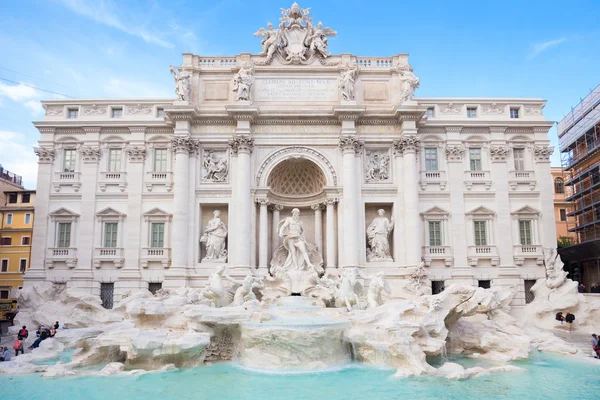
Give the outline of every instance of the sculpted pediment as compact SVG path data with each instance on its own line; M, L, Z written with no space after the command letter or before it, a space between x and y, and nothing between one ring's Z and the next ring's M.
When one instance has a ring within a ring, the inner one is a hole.
M51 217L79 217L80 215L66 208L62 207L48 214Z

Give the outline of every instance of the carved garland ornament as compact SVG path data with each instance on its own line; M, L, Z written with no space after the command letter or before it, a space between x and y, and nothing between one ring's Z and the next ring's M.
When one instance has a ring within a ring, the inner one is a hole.
M465 152L465 148L462 146L446 146L446 151L445 149L447 160L450 161L461 161L463 158Z
M327 166L333 178L333 185L337 186L338 182L338 178L333 166L327 158L316 150L310 148L298 146L293 146L295 147L290 147L281 149L276 151L267 157L257 172L256 181L257 186L260 186L261 178L267 166L271 164L273 160L279 157L284 154L291 153L305 153L310 154L319 159L323 163Z
M80 153L82 157L83 162L89 163L98 162L100 158L101 151L99 147L95 146L84 146L80 148Z
M56 116L64 114L63 113L63 106L53 106L43 105L44 110L45 108L46 114L47 115L52 116Z
M128 155L130 163L131 162L143 162L146 156L146 152L147 152L146 148L143 146L131 146L126 148L126 152Z
M505 162L507 159L510 150L509 147L505 146L491 146L490 151L490 155L493 162Z
M254 138L251 136L234 136L229 142L229 146L234 154L238 154L240 152L246 152L251 153L253 148L254 142Z
M536 162L549 162L549 159L551 155L552 155L554 151L554 147L550 146L551 147L539 146L535 146L534 149L534 154Z
M35 147L34 150L35 154L38 156L39 160L38 162L41 164L48 163L52 163L54 160L55 155L55 151L54 148Z
M82 110L83 115L103 115L107 113L107 107L105 106L99 107L98 105L94 104L92 105L83 107Z
M504 114L505 108L504 110L504 105L502 105L498 106L495 102L490 105L486 105L482 106L482 114L485 115L500 115Z
M144 106L140 104L135 105L137 106L131 106L126 108L127 114L138 115L148 115L152 113L152 107L150 106Z

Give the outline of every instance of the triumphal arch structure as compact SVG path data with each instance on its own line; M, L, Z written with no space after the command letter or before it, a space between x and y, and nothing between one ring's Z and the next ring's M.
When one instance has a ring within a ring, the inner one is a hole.
M514 285L522 288L516 302L524 301L527 282L544 276L542 247L556 247L547 131L552 126L541 113L546 101L538 99L425 98L414 96L421 84L406 53L383 57L332 54L330 42L337 34L334 21L318 22L318 10L303 9L295 3L255 32L257 49L229 57L213 57L184 53L182 65L172 68L176 99L88 100L65 99L44 101L45 118L35 123L41 134L38 148L39 172L33 259L27 281L52 280L96 292L112 287L116 296L139 287L203 286L214 267L226 264L230 275L252 273L266 276L282 268L313 270L319 276L339 274L344 268L359 267L371 274L383 271L393 288L402 285L421 262L435 290L455 281L484 285Z

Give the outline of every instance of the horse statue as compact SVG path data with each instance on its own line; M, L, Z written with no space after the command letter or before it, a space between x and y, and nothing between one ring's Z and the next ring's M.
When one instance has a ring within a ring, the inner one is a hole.
M357 268L350 268L343 271L338 288L335 293L335 307L345 307L348 311L352 311L352 306L357 305L359 301L359 296L362 292L362 286L360 282L358 282L359 273Z

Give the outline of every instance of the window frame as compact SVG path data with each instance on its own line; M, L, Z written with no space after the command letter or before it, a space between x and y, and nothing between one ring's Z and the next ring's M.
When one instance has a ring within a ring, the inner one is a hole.
M566 210L567 209L562 208L560 209L559 210L559 219L561 222L565 222L567 221Z
M102 240L102 248L115 248L119 247L118 245L119 231L119 221L103 221ZM111 231L108 233L108 227L111 227ZM110 235L110 238L107 236Z
M66 117L68 119L78 119L79 113L79 108L67 108Z
M424 155L425 165L425 170L428 171L439 171L438 156L438 154L437 147L431 147L427 146L429 147L425 147L423 151ZM435 156L432 158L428 157L431 155ZM436 168L431 168L433 166Z
M14 220L14 214L12 213L7 213L6 216L6 225L12 225Z
M160 107L157 107L156 112L156 117L159 118L164 118L165 114L164 108Z
M524 171L526 170L525 161L525 148L520 147L517 147L513 148L513 162L514 170L517 171ZM518 158L517 155L521 155Z
M4 259L0 259L0 273L9 273L10 269L10 260L7 258L2 258ZM6 265L6 270L4 270L4 266Z
M73 222L71 221L57 221L56 224L57 224L56 233L56 248L71 248L71 236L73 229ZM62 238L61 230L61 226L67 226L69 227L68 232L66 230L64 234L66 238ZM67 242L62 240L67 238L67 233L68 235L68 241L67 246L61 246L61 244L65 244Z
M426 117L428 118L432 118L434 117L435 107L428 107L426 111Z
M123 107L111 107L111 118L118 119L122 118L123 116Z
M72 148L65 148L62 153L63 157L62 164L62 172L75 172L76 170L76 149ZM67 157L67 154L69 154L69 157ZM72 153L72 158L71 156Z
M150 234L149 247L152 248L165 248L165 234L166 222L151 222L150 225ZM162 232L157 232L157 234L162 234L162 236L159 242L157 239L157 244L163 244L160 246L156 246L154 245L155 241L154 237L155 233L154 230L155 226L159 226L162 225Z
M22 193L21 198L21 203L23 204L27 204L31 202L31 194L29 193ZM27 201L25 200L25 196L27 196Z
M24 273L27 271L28 265L28 259L26 258L20 258L19 261L19 270L18 268L19 273ZM25 266L23 269L22 266L24 260L25 262Z
M564 182L563 178L559 177L556 177L554 180L554 193L557 194L564 194ZM558 191L557 188L560 188Z
M467 106L466 109L466 116L468 119L472 119L477 118L477 115L478 107L474 106Z
M31 244L31 237L29 236L22 236L21 239L21 245L24 246L30 246ZM24 243L24 239L27 239L28 241L28 243Z
M474 246L489 246L488 233L488 219L473 219L473 224ZM481 228L478 234L478 226L483 228L483 237L481 234Z
M114 173L122 173L122 167L123 149L121 148L114 147L108 149L107 162L107 172ZM113 159L113 154L118 154L117 158Z
M8 198L7 204L17 204L18 202L18 194L16 193L9 193ZM11 200L14 199L14 201Z
M444 246L443 223L443 221L439 220L428 220L428 245L431 247L439 247ZM432 226L437 226L438 227L432 230Z
M12 237L10 236L4 236L0 237L0 246L12 246ZM6 242L8 243L5 243Z
M483 170L482 159L482 148L480 147L470 147L468 148L469 160L469 165L470 171L481 171ZM472 152L476 151L478 153L476 153L478 158L473 158L474 153ZM474 166L474 162L479 164Z
M520 117L520 111L519 107L510 107L509 110L509 115L511 119L519 119ZM514 111L516 116L513 116L513 113Z
M153 172L165 173L168 172L168 158L169 149L165 147L155 147L153 153ZM163 159L162 155L160 160L157 157L159 151L161 155L164 152L164 159ZM157 168L158 164L159 162L161 167L162 168Z
M24 216L24 224L28 225L31 224L32 214L30 213L25 213Z

